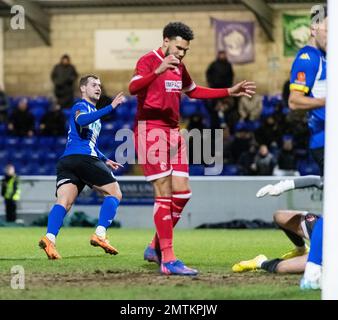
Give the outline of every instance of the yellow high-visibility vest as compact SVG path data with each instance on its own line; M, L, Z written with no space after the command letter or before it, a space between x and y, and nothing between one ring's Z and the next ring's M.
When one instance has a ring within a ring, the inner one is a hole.
M11 199L17 201L20 199L21 190L20 190L18 178L15 176L13 176L7 181L6 186L6 191L4 197L5 199L9 200ZM14 183L17 182L17 188L13 196L12 196L14 189Z

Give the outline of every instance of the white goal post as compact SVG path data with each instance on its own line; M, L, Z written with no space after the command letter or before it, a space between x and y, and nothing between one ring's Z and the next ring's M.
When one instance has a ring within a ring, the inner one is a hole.
M338 0L328 0L328 43L327 60L328 58L327 77L328 84L327 91L326 118L325 170L324 185L324 222L323 257L323 267L322 300L338 300L338 39L337 35L338 27Z

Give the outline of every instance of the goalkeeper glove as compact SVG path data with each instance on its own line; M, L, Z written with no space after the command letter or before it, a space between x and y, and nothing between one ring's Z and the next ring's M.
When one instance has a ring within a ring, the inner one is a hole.
M291 190L295 188L294 180L284 180L274 185L269 184L260 189L257 193L256 196L258 198L264 197L265 195L278 196L282 194L284 192Z

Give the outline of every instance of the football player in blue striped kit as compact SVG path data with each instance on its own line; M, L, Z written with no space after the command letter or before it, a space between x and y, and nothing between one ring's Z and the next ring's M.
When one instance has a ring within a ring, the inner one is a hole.
M323 5L311 15L311 35L308 46L300 50L293 65L290 88L291 92L289 101L291 109L300 110L308 110L309 116L309 128L311 133L310 144L310 150L313 157L319 166L321 176L323 176L324 168L325 125L326 82L326 59L328 24L327 11L327 7ZM322 217L316 224L313 230L311 238L311 246L303 277L300 286L303 289L319 289L321 286L323 223Z
M114 176L111 170L116 170L120 165L114 161L110 160L103 154L99 150L97 146L101 125L100 118L112 112L124 99L123 93L119 93L112 102L111 104L99 110L95 107L101 95L101 83L99 78L94 75L88 75L80 79L80 88L82 99L72 107L69 123L68 139L65 150L63 154L58 161L57 166L56 203L49 213L47 231L46 235L39 241L39 246L46 252L48 259L57 259L61 258L60 254L56 251L55 241L67 213L71 208L77 197L86 185L98 191L105 197L100 211L98 225L90 240L91 245L103 248L106 253L117 255L118 251L108 242L106 235L106 229L111 225L122 197L119 185Z
M293 64L291 72L289 105L292 110L303 110L308 111L308 126L310 130L310 141L309 145L311 154L319 166L320 170L320 175L323 176L324 166L325 123L326 84L326 70L327 24L327 9L323 5L321 12L312 14L311 35L308 45L301 49L298 53Z

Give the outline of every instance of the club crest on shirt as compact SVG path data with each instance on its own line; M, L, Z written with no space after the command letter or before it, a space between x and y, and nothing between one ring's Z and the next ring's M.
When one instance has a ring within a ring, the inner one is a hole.
M161 162L160 167L162 171L166 171L167 169L167 164L165 162Z
M298 72L297 75L296 83L301 84L306 84L306 76L305 72Z
M175 81L177 80L165 80L165 86L166 92L180 92L182 89L182 82L181 80Z

